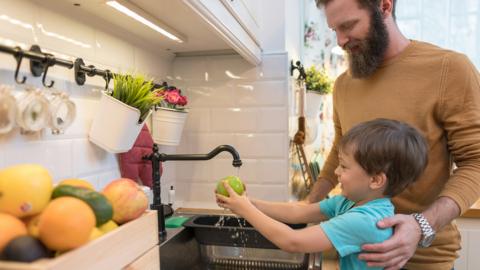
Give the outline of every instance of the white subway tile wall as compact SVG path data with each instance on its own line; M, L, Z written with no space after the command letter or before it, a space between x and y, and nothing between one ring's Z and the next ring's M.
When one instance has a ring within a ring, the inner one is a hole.
M165 78L171 78L170 83L178 86L188 94L190 112L179 147L160 146L160 151L167 153L207 153L217 146L223 144L233 145L240 154L244 165L239 170L231 165L231 155L223 153L212 160L191 162L170 161L165 163L162 178L162 200L166 202L169 187L174 185L179 206L216 207L213 196L216 181L227 175L238 175L245 180L249 194L262 198L285 200L288 196L288 114L289 94L288 53L264 53L262 66L251 66L238 55L207 57L183 57L173 60L173 56L152 52L140 46L128 37L120 37L115 28L101 27L81 19L63 16L61 12L52 12L43 7L40 2L21 0L0 0L0 4L3 16L0 20L0 43L11 46L18 45L27 50L32 44L39 44L43 50L69 60L82 57L86 63L114 71L137 71L156 77L160 81ZM88 132L99 101L99 89L104 87L104 80L99 77L87 77L87 86L77 86L73 81L73 71L60 67L53 67L49 71L47 80L55 80L56 89L69 93L77 108L77 118L71 127L62 135L51 135L49 130L33 135L21 135L18 129L0 137L0 168L19 163L38 163L48 167L57 183L63 178L78 177L86 179L100 189L110 181L120 176L117 157L88 142ZM13 85L16 96L23 91L23 86L14 84L13 75L15 61L11 55L0 54L0 84ZM41 87L41 79L32 77L26 60L21 67L21 75L28 75L28 84Z
M92 64L101 69L109 69L113 71L138 71L163 80L170 72L172 58L148 50L120 37L113 27L110 32L98 29L95 24L77 20L49 10L34 2L22 0L0 0L0 43L10 46L18 45L26 49L33 44L39 44L43 51L53 52L57 57L69 59L80 57L88 64ZM116 155L108 153L88 141L88 132L98 104L100 90L106 84L101 77L87 77L87 85L77 86L73 80L73 71L62 67L54 67L49 70L47 80L55 80L55 89L69 93L76 106L77 115L73 124L62 135L52 135L49 129L34 135L21 135L18 128L5 135L0 135L0 168L21 163L37 163L46 167L51 173L56 183L64 178L79 177L88 180L98 188L103 188L109 181L120 177L118 161ZM7 84L15 88L15 94L20 95L23 91L23 86L15 84L13 78L15 63L13 56L0 53L0 84ZM22 62L21 73L27 76L27 84L42 87L41 78L33 78L29 71L28 61ZM173 151L169 148L161 147L162 151ZM166 188L164 188L162 197L166 199ZM172 179L167 169L164 174ZM170 184L166 181L165 186Z
M255 67L247 63L239 56L187 57L176 58L173 64L173 83L188 95L190 111L180 145L177 149L177 153L205 154L220 144L231 144L239 153L243 163L240 169L232 167L232 156L226 152L209 161L175 161L175 184L178 203L186 207L217 207L214 200L214 190L218 180L228 175L237 175L245 181L249 195L264 199L279 200L288 200L288 71L288 53L263 54L262 65Z

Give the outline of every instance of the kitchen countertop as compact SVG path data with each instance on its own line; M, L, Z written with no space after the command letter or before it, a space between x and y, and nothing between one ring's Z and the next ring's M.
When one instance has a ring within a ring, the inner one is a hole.
M202 214L223 215L233 215L229 210L215 209L210 209L190 208L179 208L175 211L177 215L186 214ZM470 209L465 212L461 217L464 218L480 218L480 198L475 204L470 207Z
M465 212L461 217L464 218L480 218L480 200L477 200L470 208L470 209Z

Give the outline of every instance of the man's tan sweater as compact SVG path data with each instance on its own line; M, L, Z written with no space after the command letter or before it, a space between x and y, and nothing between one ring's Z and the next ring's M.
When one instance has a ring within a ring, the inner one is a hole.
M324 166L320 176L336 185L337 181L334 172L338 162L336 146L341 136L357 123L378 118L394 119L406 122L417 128L427 139L429 146L429 163L423 175L411 186L393 200L397 212L406 214L425 210L440 196L448 196L457 203L463 214L480 196L480 77L476 69L464 55L439 48L424 42L412 41L408 47L399 55L385 62L373 75L366 79L354 79L346 72L336 80L333 97L334 107L334 122L336 134L332 150ZM460 234L453 223L439 231L433 244L428 248L418 248L414 256L405 267L409 269L420 270L426 269L437 270L450 270L457 255L456 251L460 249ZM458 167L452 172L452 162Z

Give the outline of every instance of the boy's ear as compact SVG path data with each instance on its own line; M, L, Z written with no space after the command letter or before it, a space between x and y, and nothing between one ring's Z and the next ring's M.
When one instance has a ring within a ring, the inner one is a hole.
M382 172L371 177L370 188L374 190L379 189L386 187L387 183L387 178L385 173L383 172Z

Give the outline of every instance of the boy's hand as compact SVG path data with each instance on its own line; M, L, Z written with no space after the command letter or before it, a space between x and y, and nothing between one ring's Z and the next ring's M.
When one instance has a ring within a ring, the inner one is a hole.
M229 209L236 214L241 216L247 211L249 207L253 207L253 206L247 197L245 192L241 195L237 194L228 183L226 180L222 182L229 195L229 197L227 197L217 193L215 193L218 206Z

